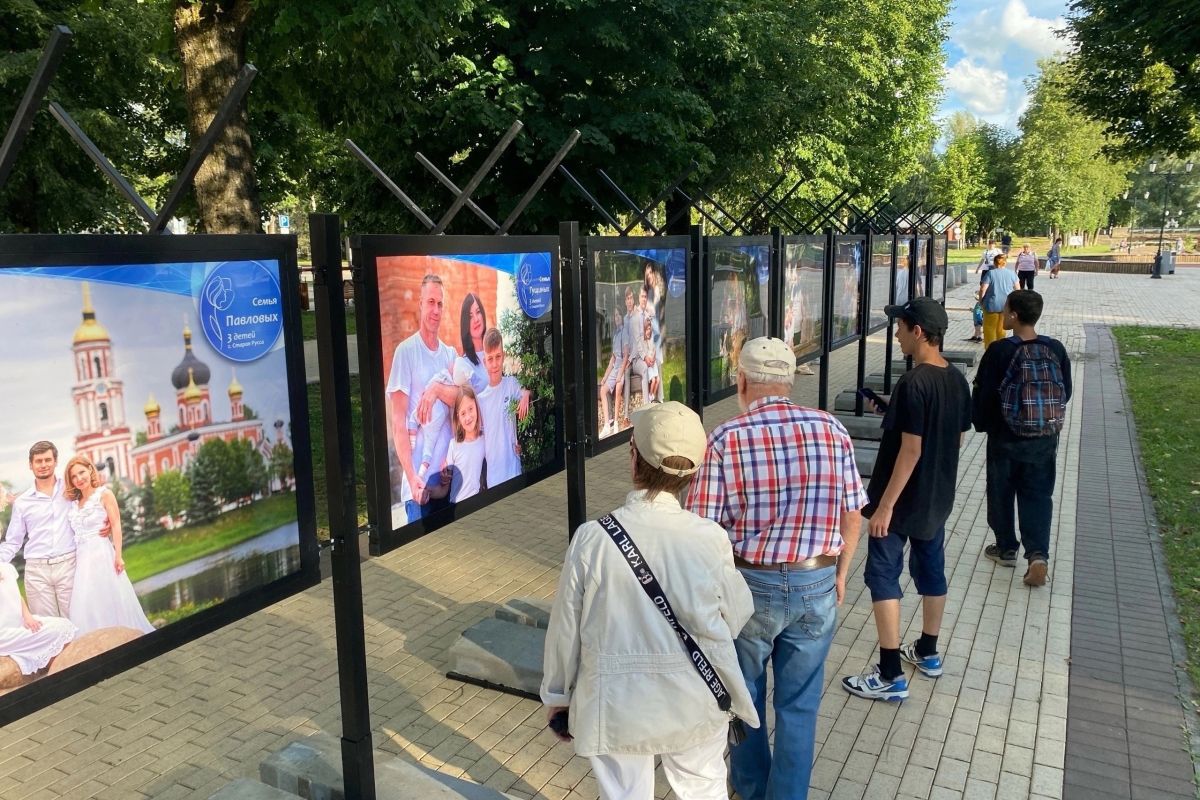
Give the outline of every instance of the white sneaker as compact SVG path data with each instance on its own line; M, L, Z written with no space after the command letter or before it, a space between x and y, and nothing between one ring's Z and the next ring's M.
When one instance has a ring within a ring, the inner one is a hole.
M902 674L889 681L885 681L881 676L879 666L875 665L861 675L844 677L841 681L842 687L851 694L868 699L878 700L901 701L907 698L909 694L906 676Z

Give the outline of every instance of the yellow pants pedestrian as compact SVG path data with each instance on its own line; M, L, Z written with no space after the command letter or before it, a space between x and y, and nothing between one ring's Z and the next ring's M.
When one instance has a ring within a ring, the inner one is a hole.
M1005 337L1003 325L1003 314L999 312L989 312L985 311L983 317L983 342L985 349L993 342Z

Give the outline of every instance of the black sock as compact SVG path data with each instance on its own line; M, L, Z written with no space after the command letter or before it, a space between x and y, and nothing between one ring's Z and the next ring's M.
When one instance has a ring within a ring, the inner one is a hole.
M879 665L881 677L885 680L890 681L903 673L900 656L900 652L899 648L892 649L880 647L880 661Z
M917 655L923 657L933 655L937 653L937 644L938 636L928 634L923 632L916 643L915 648Z

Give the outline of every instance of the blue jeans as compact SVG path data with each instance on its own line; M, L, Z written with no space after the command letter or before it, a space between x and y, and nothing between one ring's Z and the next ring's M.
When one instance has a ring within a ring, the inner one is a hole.
M806 800L813 760L817 714L822 694L824 664L836 628L836 566L802 571L740 569L754 598L755 612L735 641L741 670L762 723L758 729L747 728L748 737L731 751L731 780L741 800ZM772 663L774 679L775 742L773 754L768 741L766 706L768 659Z

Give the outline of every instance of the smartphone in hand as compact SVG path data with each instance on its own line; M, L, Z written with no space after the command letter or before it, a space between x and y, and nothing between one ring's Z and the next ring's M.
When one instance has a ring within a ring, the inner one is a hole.
M866 387L859 388L857 393L870 403L874 405L879 412L886 412L888 409L888 403L884 400L874 391Z

